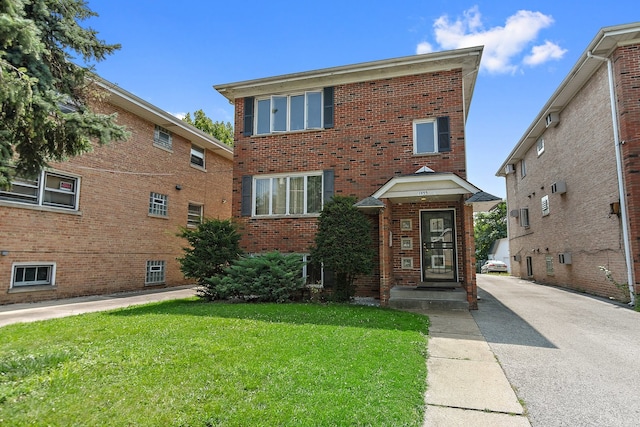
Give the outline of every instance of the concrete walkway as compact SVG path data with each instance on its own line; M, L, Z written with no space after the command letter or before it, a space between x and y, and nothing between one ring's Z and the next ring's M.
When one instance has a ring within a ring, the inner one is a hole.
M426 413L424 426L435 427L471 426L518 427L531 426L522 407L471 314L467 310L429 311L417 311L428 316L431 321L427 363L428 375L428 387L425 395ZM196 295L193 287L183 287L99 296L94 296L26 304L0 305L0 327L15 323L36 321L124 307L158 301L186 298Z
M503 371L469 311L461 310L449 311L419 311L429 317L431 321L427 365L428 375L427 379L425 427L460 426L524 427L530 425L523 408L519 402Z

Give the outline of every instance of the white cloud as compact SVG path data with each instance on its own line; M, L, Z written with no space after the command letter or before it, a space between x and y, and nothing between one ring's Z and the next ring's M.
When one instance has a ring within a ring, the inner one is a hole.
M526 65L535 66L546 62L550 60L557 60L562 58L567 51L566 49L562 49L559 45L549 41L545 41L545 44L536 46L533 47L530 55L526 56L523 61Z
M187 113L182 112L178 112L176 113L169 113L172 115L176 117L181 120L183 120L186 116Z
M418 44L416 51L417 54L424 54L433 52L433 46L429 43L425 41Z
M548 42L541 46L534 47L530 55L523 60L520 59L523 51L536 40L540 31L550 26L554 22L551 16L537 12L522 10L507 18L505 25L485 29L482 22L482 17L478 7L474 7L465 11L462 18L451 21L447 15L440 16L434 23L435 38L440 48L445 49L456 49L483 45L484 49L481 67L492 73L513 73L518 70L520 61L528 65L538 65L549 60L561 58L566 51L555 44ZM418 45L418 53L427 46L432 47L428 42L423 42Z

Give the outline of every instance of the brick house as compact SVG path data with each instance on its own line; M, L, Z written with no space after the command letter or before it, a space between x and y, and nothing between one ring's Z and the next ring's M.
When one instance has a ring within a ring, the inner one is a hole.
M203 217L229 218L231 214L232 149L206 134L124 90L105 81L98 81L108 96L96 110L105 113L118 113L117 123L126 126L131 135L128 141L93 147L93 151L61 163L53 163L34 180L15 179L9 191L0 191L0 304L46 300L84 295L101 294L187 284L176 260L181 254L186 241L176 236L182 226L195 226Z
M358 207L371 218L377 254L377 267L371 276L360 278L357 284L357 295L379 298L381 305L388 305L394 287L445 286L458 289L468 307L476 308L476 295L472 215L474 207L466 200L480 190L466 180L465 125L482 52L479 47L371 62L219 85L214 88L235 105L235 138L232 213L244 230L241 244L248 253L261 253L274 250L299 254L309 262L305 272L308 281L328 283L331 274L325 274L307 257L316 233L318 216L324 203L335 194L356 197Z
M506 177L509 235L512 275L608 297L624 298L623 294L606 279L599 266L604 266L611 270L617 283L632 283L638 293L637 281L640 271L640 176L637 171L640 151L640 23L602 28L583 53L573 68L548 101L503 163L496 175Z

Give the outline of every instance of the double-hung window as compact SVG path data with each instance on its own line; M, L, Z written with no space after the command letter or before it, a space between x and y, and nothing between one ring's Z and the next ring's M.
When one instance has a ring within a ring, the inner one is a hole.
M522 208L521 207L519 216L520 220L520 225L523 227L529 227L529 212L528 208Z
M320 90L316 91L308 91L303 93L286 95L276 95L266 98L259 98L256 102L256 134L264 134L312 129L319 129L323 127L323 92Z
M427 119L415 120L413 123L413 150L414 154L432 154L450 151L449 117L439 117L432 119Z
M14 178L9 189L5 191L0 190L0 200L11 201L41 206L45 206L73 210L78 210L79 178L67 175L49 171L42 171L40 175L32 179L28 179L19 177Z
M190 161L191 165L201 168L205 169L205 150L202 148L192 144L191 148L191 152Z
M322 194L323 190L322 179L322 173L318 172L318 174L264 176L254 177L254 192L253 197L254 215L258 216L267 215L295 215L319 213L322 208Z

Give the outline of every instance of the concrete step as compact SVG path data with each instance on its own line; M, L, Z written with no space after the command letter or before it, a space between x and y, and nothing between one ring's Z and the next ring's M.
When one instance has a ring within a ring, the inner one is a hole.
M402 309L434 309L457 310L469 310L469 305L466 297L466 293L462 287L441 289L401 286L397 286L391 289L390 295L389 306L393 308Z

